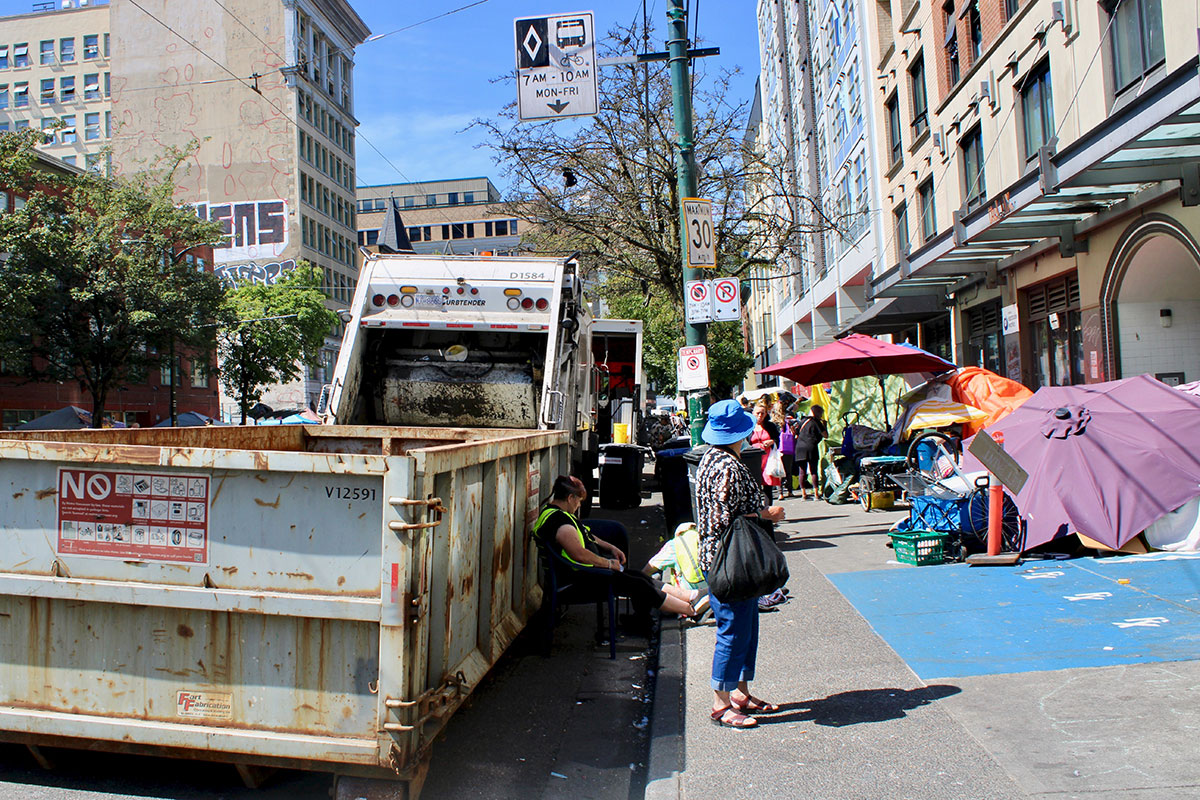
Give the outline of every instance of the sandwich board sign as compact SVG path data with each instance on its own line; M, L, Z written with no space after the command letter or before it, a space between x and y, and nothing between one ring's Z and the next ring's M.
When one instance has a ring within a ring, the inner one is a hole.
M704 390L708 388L709 382L706 347L702 345L685 346L679 350L679 358L677 375L678 379L678 390L682 392L687 391Z
M713 317L713 311L711 287L711 282L707 280L685 281L685 318L687 324L700 324L712 321Z
M740 283L738 279L729 277L711 280L713 303L713 321L719 321L740 320Z
M716 268L715 237L714 233L710 200L698 198L683 198L683 210L687 241L686 266L690 268Z
M598 108L597 69L595 50L593 13L589 11L541 17L515 19L515 34L519 119L536 120L595 115Z

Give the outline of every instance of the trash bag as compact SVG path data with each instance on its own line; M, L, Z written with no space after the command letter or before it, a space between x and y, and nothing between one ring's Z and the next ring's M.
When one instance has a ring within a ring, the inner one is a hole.
M851 488L857 478L852 472L844 476L835 464L830 464L825 471L825 480L822 490L822 497L831 504L836 505L852 503Z

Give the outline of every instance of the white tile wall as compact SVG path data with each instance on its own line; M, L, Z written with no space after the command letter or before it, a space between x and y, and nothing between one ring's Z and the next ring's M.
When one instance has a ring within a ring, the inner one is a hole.
M1200 379L1200 300L1174 300L1151 303L1118 303L1118 315L1121 377L1129 377L1145 373L1184 372L1185 382ZM1159 311L1169 307L1172 311L1172 327L1164 329L1161 325Z

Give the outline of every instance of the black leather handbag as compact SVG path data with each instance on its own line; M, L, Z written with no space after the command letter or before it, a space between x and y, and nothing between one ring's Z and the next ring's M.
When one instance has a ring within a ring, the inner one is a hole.
M789 574L785 556L775 543L772 534L755 519L740 515L735 517L722 536L708 574L710 593L722 602L739 602L770 594L786 584Z

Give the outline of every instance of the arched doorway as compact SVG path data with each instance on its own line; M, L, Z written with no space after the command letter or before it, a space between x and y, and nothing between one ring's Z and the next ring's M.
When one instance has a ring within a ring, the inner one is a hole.
M1157 375L1170 382L1182 382L1200 379L1200 249L1178 222L1165 216L1140 220L1126 234L1114 252L1103 291L1108 311L1107 335L1113 377L1128 377L1146 373Z

